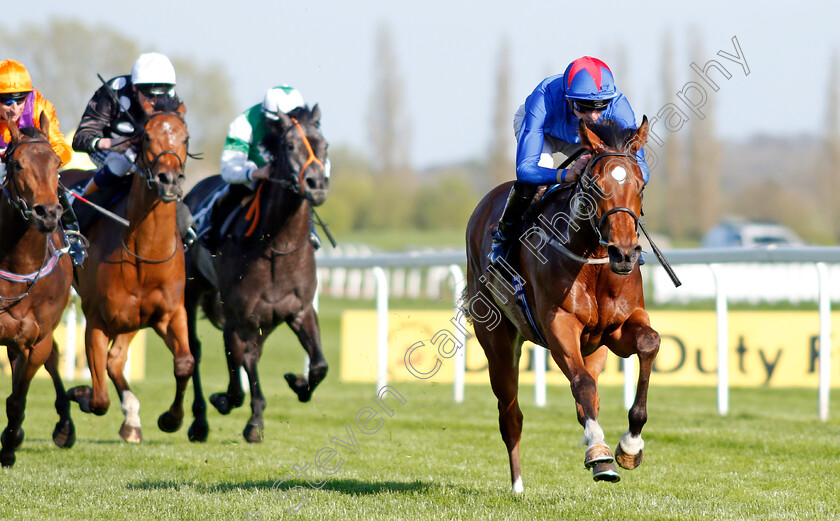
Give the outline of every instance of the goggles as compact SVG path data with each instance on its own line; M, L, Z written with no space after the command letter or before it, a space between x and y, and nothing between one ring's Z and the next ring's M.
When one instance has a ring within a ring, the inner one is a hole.
M6 106L10 106L14 104L20 104L24 103L26 99L30 92L19 92L17 93L8 93L0 94L0 104Z
M581 113L586 113L594 111L602 111L606 109L612 101L611 99L601 100L590 100L570 99L572 105L575 110Z
M174 86L170 84L140 84L135 86L143 95L149 98L160 97L158 96L168 95L170 91Z

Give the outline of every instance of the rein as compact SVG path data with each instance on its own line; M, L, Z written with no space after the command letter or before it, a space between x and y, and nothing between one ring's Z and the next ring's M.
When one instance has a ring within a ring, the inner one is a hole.
M175 247L173 253L169 256L167 258L158 260L150 259L140 256L130 251L125 243L124 238L120 241L123 248L123 250L131 256L140 261L149 264L160 264L166 262L170 260L174 257L178 250L177 241L177 231L176 233L176 238Z
M317 158L311 145L299 121L294 118L290 118L293 123L284 133L283 137L295 127L298 131L309 155L294 183L286 179L281 179L277 180L269 178L259 183L255 196L251 203L245 216L246 220L251 221L249 228L245 233L245 237L251 237L256 230L260 215L260 210L262 191L265 181L277 184L292 191L297 195L302 197L306 197L305 189L303 187L304 176L307 168L313 163L320 165L323 169L323 163ZM287 254L292 252L281 253Z

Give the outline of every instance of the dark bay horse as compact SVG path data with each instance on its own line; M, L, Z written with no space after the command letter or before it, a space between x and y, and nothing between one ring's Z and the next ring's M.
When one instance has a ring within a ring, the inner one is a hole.
M468 285L466 310L472 318L476 335L488 358L491 384L498 401L500 430L509 454L512 488L516 493L523 490L519 453L523 416L518 403L518 373L522 342L526 339L546 347L569 381L587 446L585 466L593 469L593 479L612 481L619 479L613 456L597 420L600 402L596 383L609 351L625 358L637 354L640 368L635 402L629 412L629 430L620 439L615 458L622 467L632 469L641 464L643 444L640 432L647 419L646 404L649 378L659 346L659 335L651 328L645 307L638 261L641 252L636 231L642 208L643 174L634 154L647 142L648 123L645 117L637 131L623 130L610 119L590 126L580 123L581 144L594 155L575 187L555 190L545 195L534 211L536 224L521 236L520 243L501 270L487 267L493 228L498 221L511 183L503 185L490 192L478 205L467 226ZM529 304L530 314L516 303L515 293L522 293ZM507 281L516 270L522 281L518 289ZM503 310L496 321L487 319L494 305Z
M140 328L152 327L174 354L174 372L176 380L176 394L170 409L159 416L158 425L164 432L174 432L180 427L183 417L183 396L195 363L189 349L186 312L184 306L185 271L183 244L176 225L176 202L183 194L184 166L188 153L188 132L183 118L184 106L153 106L147 102L145 106L146 118L143 129L137 136L140 151L136 163L139 171L132 176L130 192L109 209L127 218L129 226L125 227L109 219L100 219L85 233L90 242L89 257L78 271L78 280L75 286L81 298L86 321L85 341L88 364L91 369L92 387L80 386L70 390L71 399L78 402L83 411L103 415L110 405L107 389L106 374L110 377L118 391L125 420L119 432L124 441L139 443L142 439L138 400L131 391L123 374L130 342Z
M60 417L53 434L55 444L66 449L75 442L75 431L70 415L70 404L58 372L58 349L53 334L69 301L73 265L66 254L59 223L63 211L58 199L58 169L61 161L49 143L49 119L42 113L39 132L34 126L20 129L9 118L5 120L12 136L4 157L6 175L0 198L0 343L6 346L12 369L12 393L6 402L8 424L1 437L0 464L11 467L15 461L15 450L23 443L24 433L22 427L26 398L32 378L41 366L45 364L54 382L57 396L55 405Z
M240 218L220 242L214 256L204 247L192 248L188 256L186 298L190 336L190 346L197 365L193 378L195 397L193 408L195 419L188 433L190 441L205 441L208 433L206 406L202 392L198 368L201 348L196 332L196 309L200 305L209 319L223 334L230 379L227 392L210 395L210 402L224 415L243 404L244 396L240 379L240 368L244 366L250 385L252 414L242 434L248 442L261 442L263 437L265 399L260 388L257 366L265 340L280 323L286 322L296 335L310 358L308 375L284 374L285 378L302 403L310 400L313 391L326 375L328 366L321 349L319 326L313 303L317 285L314 252L309 236L312 206L323 204L329 191L324 167L327 145L319 127L320 111L316 104L311 111L306 107L297 108L287 115L281 113L276 121L268 120L272 127L263 144L273 157L270 179L260 182L245 219ZM201 181L184 200L195 214L199 205L224 184L219 175ZM216 277L198 269L201 262L212 264Z

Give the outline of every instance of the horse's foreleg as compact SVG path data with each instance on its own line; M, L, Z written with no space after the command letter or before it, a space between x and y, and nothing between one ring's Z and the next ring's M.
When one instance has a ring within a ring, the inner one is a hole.
M256 343L249 344L243 358L243 366L248 376L251 396L251 404L252 414L243 432L245 440L252 443L263 442L263 436L264 422L263 417L266 401L260 387L257 369L257 365L261 354L264 337L260 337Z
M181 306L174 309L167 323L159 323L154 328L164 340L167 346L173 354L174 375L176 380L176 393L169 410L161 414L158 419L158 427L165 432L176 432L180 427L183 420L183 400L187 384L195 368L195 362L190 350L188 338L187 317L185 308Z
M107 411L110 405L107 389L107 356L110 340L102 329L88 322L85 331L85 338L86 356L91 374L92 386L78 386L71 388L68 392L68 397L79 404L80 408L83 412L104 415Z
M44 365L50 375L53 382L56 394L55 408L60 418L55 427L53 434L54 443L61 448L71 448L75 442L75 430L70 413L70 401L62 381L58 367L58 346L54 339L51 352ZM74 349L74 346L69 346L68 349Z
M240 375L240 368L242 367L245 348L247 341L241 337L234 325L229 322L225 324L223 334L227 361L229 372L229 385L226 393L215 393L211 395L209 399L212 405L222 414L227 414L233 409L241 406L244 401L244 395Z
M139 414L140 402L131 391L124 375L124 370L128 355L130 343L137 331L119 335L115 339L108 353L107 365L109 377L114 384L121 402L121 409L124 415L125 419L119 431L120 437L125 441L131 443L140 443L142 439L142 429Z
M576 403L578 421L584 428L584 441L587 446L584 463L586 468L593 468L593 479L617 482L620 478L613 462L614 458L610 448L605 441L604 432L597 419L600 405L600 400L597 388L597 377L603 367L606 356L606 349L600 348L584 360L581 353L580 338L582 327L579 321L573 316L560 311L556 315L550 326L551 334L548 338L550 350L553 358L570 382L571 390Z
M188 430L188 439L193 442L206 442L209 431L206 414L206 403L204 399L200 378L201 344L197 334L197 325L196 316L198 304L197 299L188 292L185 301L185 308L187 316L188 336L190 351L193 357L195 365L192 375L194 394L194 399L192 408L194 420Z
M310 400L315 389L327 374L328 365L321 349L320 334L317 316L311 304L306 310L289 322L289 326L295 333L309 356L309 370L308 375L297 375L288 372L284 376L291 389L298 395L299 401L306 402Z
M8 424L0 436L0 465L5 466L12 466L16 460L15 452L23 442L24 434L22 427L27 394L32 379L38 368L42 366L48 357L52 346L52 337L47 337L30 349L19 351L13 364L12 392L6 401ZM10 352L17 348L8 347Z
M643 310L637 310L611 338L611 349L621 356L625 357L637 354L639 361L639 373L634 403L628 414L629 430L621 437L616 453L616 460L623 468L634 469L642 462L644 444L641 434L642 429L647 420L646 402L651 372L654 361L659 349L660 339L659 334L650 327L647 313Z

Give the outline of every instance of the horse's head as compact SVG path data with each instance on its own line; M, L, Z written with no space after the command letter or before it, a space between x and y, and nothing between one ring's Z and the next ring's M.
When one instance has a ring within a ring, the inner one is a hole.
M6 196L20 211L24 218L34 224L37 230L43 233L52 233L58 225L62 210L57 194L59 181L58 170L61 160L49 143L49 118L42 112L40 119L40 131L34 127L19 129L16 123L9 118L4 118L11 134L11 140L3 159L6 166L6 176L3 189Z
M268 119L271 132L266 136L264 144L275 158L275 164L271 176L272 181L290 185L300 195L308 199L313 206L319 206L325 202L329 189L329 179L326 174L325 165L328 145L320 130L320 109L316 104L310 111L308 107L300 107L293 110L288 114L278 113L278 120Z
M160 199L165 202L171 202L181 198L183 194L184 165L188 155L188 143L189 137L183 116L186 110L183 104L178 104L171 98L165 98L154 104L149 99L143 104L147 117L139 146L139 156L137 162L142 174L150 187L157 187Z
M584 210L602 245L606 247L612 271L618 274L627 274L632 271L642 251L638 241L638 222L642 209L642 192L645 186L642 169L635 155L646 143L648 132L648 122L645 116L638 130L622 129L614 120L604 120L593 124L579 123L581 143L593 156L581 178L581 186L588 198L580 199L589 201L588 210ZM578 210L584 205L579 203Z

